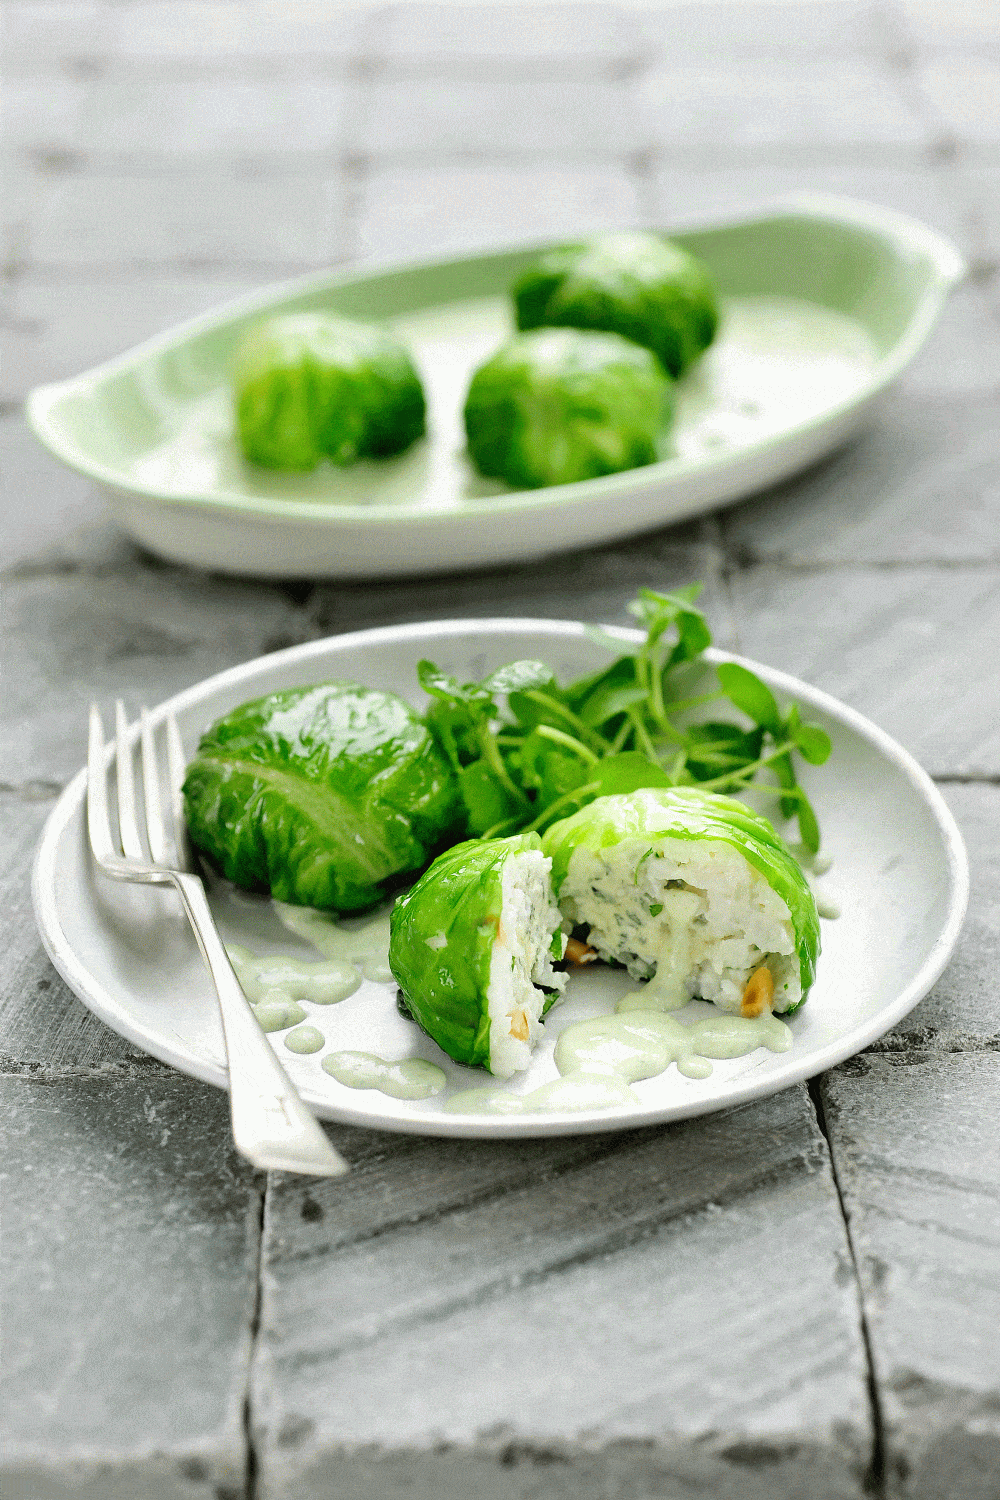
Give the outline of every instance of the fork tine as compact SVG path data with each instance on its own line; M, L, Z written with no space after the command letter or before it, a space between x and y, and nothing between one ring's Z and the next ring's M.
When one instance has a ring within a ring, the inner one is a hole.
M119 832L123 851L126 857L142 861L146 858L141 842L136 812L135 786L131 746L128 740L128 729L126 713L122 700L117 700L115 708L116 724L116 768Z
M185 823L182 788L186 772L186 761L181 737L174 714L168 714L165 721L166 731L169 800L172 822L171 835L175 848L178 867L186 871L196 868L192 862Z
M159 768L153 732L147 709L144 705L140 710L141 730L140 735L142 776L146 831L153 863L169 866L173 852L166 841L162 808Z
M107 793L107 775L104 756L104 731L97 704L92 704L90 710L88 750L87 801L88 831L93 852L99 864L116 856L111 834Z

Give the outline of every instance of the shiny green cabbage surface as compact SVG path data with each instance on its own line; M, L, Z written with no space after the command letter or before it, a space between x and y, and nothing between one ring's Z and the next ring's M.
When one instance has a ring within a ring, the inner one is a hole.
M820 928L814 897L800 868L767 819L736 800L691 786L662 789L644 789L625 795L602 797L549 828L542 838L543 851L552 859L552 879L557 898L567 875L574 850L582 846L593 853L627 840L648 841L651 846L665 839L718 840L735 848L785 902L790 914L799 962L803 1001L814 980L820 945Z
M520 277L513 289L518 327L524 331L542 326L563 326L616 332L654 351L667 371L675 378L682 374L713 340L719 323L715 291L707 267L691 254L654 234L632 232L603 236L587 244L564 247L550 252Z
M672 414L671 384L650 352L614 334L547 329L513 338L474 373L465 405L464 416L470 456L480 472L521 489L576 482L649 464L658 460L657 439Z
M300 471L313 469L323 457L342 467L364 457L386 457L403 451L425 432L425 400L419 376L405 347L389 333L378 327L320 313L298 313L267 319L249 330L234 358L234 379L238 435L245 458L269 468Z
M234 883L251 890L267 890L284 902L343 912L363 910L383 899L396 877L419 870L448 839L461 813L453 773L426 726L412 708L395 694L334 682L280 691L241 706L217 721L202 738L184 782L185 811L192 840Z
M490 962L502 906L502 865L509 855L542 846L536 833L505 838L461 843L439 856L414 886L397 900L390 918L389 964L411 1015L445 1052L461 1063L490 1068L490 1020L487 1009Z

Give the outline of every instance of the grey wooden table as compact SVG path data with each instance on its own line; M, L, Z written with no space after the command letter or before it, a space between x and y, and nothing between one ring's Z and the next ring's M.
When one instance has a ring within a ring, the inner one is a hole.
M986 0L830 0L640 6L337 7L313 0L268 4L46 1L5 6L3 337L5 692L0 880L8 903L0 1028L4 1149L4 1496L87 1500L382 1500L625 1500L792 1496L982 1500L1000 1495L1000 993L998 987L1000 511L1000 26ZM880 1044L806 1088L670 1128L546 1142L482 1145L333 1130L353 1172L337 1183L254 1177L229 1152L224 1097L137 1052L86 1012L46 962L29 909L28 864L54 796L83 760L85 703L124 693L132 709L275 647L369 624L469 613L537 614L617 622L638 584L666 587L700 577L717 640L830 689L899 737L934 775L964 829L974 866L972 909L955 959L931 995ZM331 262L396 258L738 207L801 188L835 191L910 211L957 240L972 267L931 342L865 436L803 477L699 522L538 566L417 581L273 584L204 575L144 556L104 520L99 496L35 445L20 415L28 387L76 371L242 289Z

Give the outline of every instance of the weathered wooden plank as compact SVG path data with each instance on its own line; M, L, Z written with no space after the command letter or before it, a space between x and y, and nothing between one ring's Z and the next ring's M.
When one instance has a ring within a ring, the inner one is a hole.
M720 645L732 644L733 628L729 600L722 574L722 556L711 521L660 531L606 547L548 557L536 563L488 571L424 578L319 584L305 606L317 634L375 625L427 619L504 616L566 619L635 626L626 606L642 586L666 590L701 580L706 586L700 600Z
M498 218L504 223L507 243L569 238L633 225L642 215L641 184L627 165L524 163L512 165L478 165L376 167L365 175L358 192L353 249L358 257L386 260L457 255L495 244Z
M642 74L633 106L646 122L654 144L677 156L679 151L721 164L783 155L794 162L822 152L826 159L849 154L872 163L887 159L897 162L916 162L933 133L899 81L878 63L865 58L827 55L805 62L800 58L758 56L750 68L743 57L709 58L697 70L666 57L661 65Z
M955 1052L1000 1051L1000 986L996 983L1000 965L1000 789L996 784L947 784L941 787L963 833L970 859L971 889L968 913L956 950L947 968L928 996L875 1046L876 1050L897 1052L929 1049Z
M0 397L19 400L36 384L72 377L102 361L115 356L174 325L243 294L257 285L257 278L239 275L204 277L195 272L185 275L169 274L109 282L105 276L75 278L71 283L49 283L21 278L12 287L8 322L0 331Z
M241 1500L247 1462L243 1407L256 1289L260 1197L253 1177L231 1154L225 1096L173 1074L144 1080L76 1077L45 1081L11 1077L0 1079L0 1107L5 1139L5 1215L12 1229L4 1235L5 1449L0 1478L4 1492L44 1500L189 1500Z
M414 1224L382 1223L382 1199L409 1201L414 1146L383 1153L383 1194L372 1184L349 1214L352 1238L338 1240L338 1185L283 1182L271 1193L266 1220L262 1318L253 1400L262 1500L305 1500L329 1495L481 1500L491 1497L720 1496L860 1496L871 1449L864 1360L850 1260L825 1152L804 1088L754 1106L673 1127L579 1143L438 1143L428 1216ZM516 1175L547 1160L551 1168L540 1180ZM367 1202L371 1228L366 1234L355 1216Z
M826 1076L823 1082L827 1124L860 1275L880 1408L888 1493L904 1500L994 1500L1000 1492L1000 1291L1000 1155L997 1151L996 1121L1000 1103L1000 1057L995 1052L973 1055L910 1052L899 1056L863 1055Z
M35 848L52 803L52 789L38 783L0 790L0 903L5 913L4 962L0 979L0 1069L46 1073L77 1069L159 1070L161 1065L116 1035L85 1008L54 971L38 937L30 897L30 871Z
M846 566L842 569L794 570L769 565L751 568L734 576L732 584L740 648L749 656L787 670L844 699L897 738L934 774L990 777L1000 773L1000 728L995 717L1000 675L995 646L1000 615L1000 568L993 566L911 566L904 569Z
M505 72L536 73L551 79L576 74L619 75L641 63L641 41L631 13L619 7L590 0L552 4L520 3L513 24L510 10L503 6L446 6L412 2L391 8L385 16L377 43L387 72L392 78L420 72L484 75L493 79Z
M229 163L224 158L174 171L154 169L39 177L24 219L24 260L30 265L65 274L96 273L110 277L123 268L218 267L223 275L248 268L275 279L302 269L326 265L343 258L346 250L345 182L339 169L317 170L315 164L288 172L260 173L250 165Z
M1000 65L996 52L996 42L1000 37L1000 27L994 33L992 52L975 55L937 55L919 63L915 72L915 84L940 120L948 138L966 150L979 154L985 163L995 158L995 150L1000 141L1000 127L996 107L997 90L1000 85Z
M718 57L757 62L761 57L811 61L817 56L866 56L880 61L889 40L898 38L894 12L868 0L775 0L713 0L710 25L698 0L674 0L668 4L636 7L635 19L644 40L655 48L654 61L699 69Z
M85 726L88 702L123 697L133 714L143 702L153 704L212 673L265 652L294 633L299 608L282 588L214 578L188 570L138 562L126 551L119 569L86 568L67 573L45 571L9 579L6 585L5 671L8 713L1 741L6 779L16 784L32 778L63 782L79 768L85 757Z
M995 50L998 28L996 15L992 8L975 0L896 0L908 32L924 54L943 52L990 55Z
M616 160L652 145L652 134L627 80L574 77L464 79L448 73L434 78L375 79L370 86L368 111L347 122L349 147L378 161L424 160L473 153L499 159L509 156L571 160Z
M894 161L883 152L875 161L856 151L842 150L799 159L780 152L754 160L752 176L743 164L686 153L681 160L673 150L656 163L652 178L656 222L668 224L692 213L722 216L753 212L762 204L804 194L829 193L896 210L919 219L951 238L970 256L984 251L983 239L968 218L960 181L925 160ZM758 11L780 14L784 8L766 0ZM822 8L814 2L798 9L813 12ZM750 5L739 5L741 10L753 14Z
M68 470L41 446L28 429L19 411L0 417L0 568L7 569L49 549L60 548L75 532L99 523L105 509L103 500L87 479Z
M320 173L342 147L345 122L355 107L356 84L301 73L290 77L243 79L189 77L181 88L168 74L142 81L98 79L89 86L86 105L67 145L82 152L90 165L99 170L170 172L201 164L217 167L219 159L300 171L312 162ZM50 86L47 78L38 85L44 91Z
M180 87L186 70L247 73L256 63L262 71L301 70L318 62L350 64L372 50L365 40L373 7L353 3L316 5L312 0L285 0L280 15L256 3L226 0L209 6L196 0L132 0L112 5L75 0L69 3L40 5L14 0L6 10L4 60L6 72L34 75L46 70L71 72L83 63L102 75L174 74Z
M878 422L853 443L807 473L723 513L723 534L743 563L762 561L814 568L836 564L975 563L1000 557L991 499L1000 481L1000 417L994 396L927 398L906 390L888 402ZM990 350L991 319L980 309L985 349ZM1000 359L1000 327L996 328L993 379Z

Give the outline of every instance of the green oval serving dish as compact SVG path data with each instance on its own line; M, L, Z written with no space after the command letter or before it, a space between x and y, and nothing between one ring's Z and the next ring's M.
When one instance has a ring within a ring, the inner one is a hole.
M334 577L416 574L524 561L649 530L735 501L793 474L845 441L866 421L878 397L914 358L966 268L957 249L930 229L891 211L838 199L804 198L739 220L663 232L708 263L719 291L723 319L717 341L678 384L676 418L661 440L661 461L620 474L537 490L515 491L476 475L465 452L461 413L470 374L514 329L508 287L546 246L536 245L387 270L319 273L259 291L182 325L93 370L31 392L27 411L35 434L57 457L102 485L117 522L141 544L168 560L255 576ZM269 472L243 461L236 440L229 372L235 347L247 325L265 314L322 309L391 326L410 345L428 396L428 436L396 459L362 461L346 471L326 464L306 475Z

